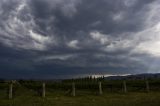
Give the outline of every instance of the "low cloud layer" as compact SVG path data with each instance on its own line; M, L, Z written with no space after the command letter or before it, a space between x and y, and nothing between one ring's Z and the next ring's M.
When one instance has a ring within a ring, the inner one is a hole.
M160 65L159 67L160 59L160 15L159 17L160 9L159 0L118 0L114 1L108 0L100 0L102 1L95 0L89 1L91 0L0 0L0 49L1 47L0 56L0 77L5 78L64 78L82 76L96 74L101 74L105 75L109 74L125 74L150 73L160 72Z

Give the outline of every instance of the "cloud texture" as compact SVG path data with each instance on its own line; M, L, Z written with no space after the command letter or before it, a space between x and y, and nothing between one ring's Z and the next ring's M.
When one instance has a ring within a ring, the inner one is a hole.
M9 78L63 78L88 75L93 74L136 74L134 73L160 72L160 47L160 15L159 17L160 9L159 0L95 0L89 1L91 0L1 0L0 3L0 71L0 77Z

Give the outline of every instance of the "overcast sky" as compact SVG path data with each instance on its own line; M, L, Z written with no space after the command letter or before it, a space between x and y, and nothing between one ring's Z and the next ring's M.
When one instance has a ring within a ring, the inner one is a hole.
M0 0L0 78L41 78L46 79L63 78L67 78L83 76L95 74L105 75L118 74L127 74L150 73L160 72L160 0Z

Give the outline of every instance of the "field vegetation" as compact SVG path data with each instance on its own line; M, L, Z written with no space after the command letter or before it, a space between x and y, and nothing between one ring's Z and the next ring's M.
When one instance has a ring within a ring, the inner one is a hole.
M148 85L148 89L146 85L146 80L125 80L127 91L128 92L124 92L124 80L106 80L103 78L97 79L93 79L87 78L89 79L82 79L58 81L41 81L27 80L23 80L13 81L15 82L5 81L1 81L0 84L0 106L160 106L160 80L156 79L151 79L147 80L149 87ZM11 83L13 84L13 98L11 99L8 98L9 92L9 87ZM45 97L42 97L42 83L43 83L45 82ZM103 83L101 84L102 88L103 94L99 95L99 82ZM72 95L73 83L74 81L75 87L75 96Z

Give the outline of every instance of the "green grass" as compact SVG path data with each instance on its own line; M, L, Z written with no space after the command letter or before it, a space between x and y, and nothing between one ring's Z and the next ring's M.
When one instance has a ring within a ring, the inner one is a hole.
M56 90L51 91L46 93L46 98L44 98L44 99L37 95L36 94L34 91L29 91L22 89L18 91L20 92L15 93L17 94L12 100L8 100L6 96L2 97L2 95L0 98L0 106L160 106L160 92L140 93L136 92L129 93L125 94L121 93L114 93L104 92L104 94L102 95L97 95L96 92L92 91L85 90L83 91L77 91L75 97L69 96L71 95L66 94L66 91ZM0 94L2 94L2 92L0 92Z
M126 94L122 92L122 87L121 82L123 81L113 81L111 82L107 81L109 82L104 82L102 83L103 87L103 95L98 95L98 89L97 84L90 85L90 87L87 87L88 84L78 85L76 83L76 96L72 97L69 92L70 87L72 86L68 84L64 84L60 83L56 85L57 84L47 83L46 86L46 98L42 98L38 92L36 91L41 88L41 82L33 82L29 83L27 82L14 84L14 89L13 87L14 92L13 96L14 96L12 100L9 100L8 97L7 93L8 89L8 83L0 83L0 106L160 106L160 93L159 82L153 81L152 80L151 89L152 87L151 92L147 93L145 91L145 83L142 81L127 82L128 93L126 93ZM112 84L112 90L109 88ZM94 87L92 89L92 86L96 86Z

